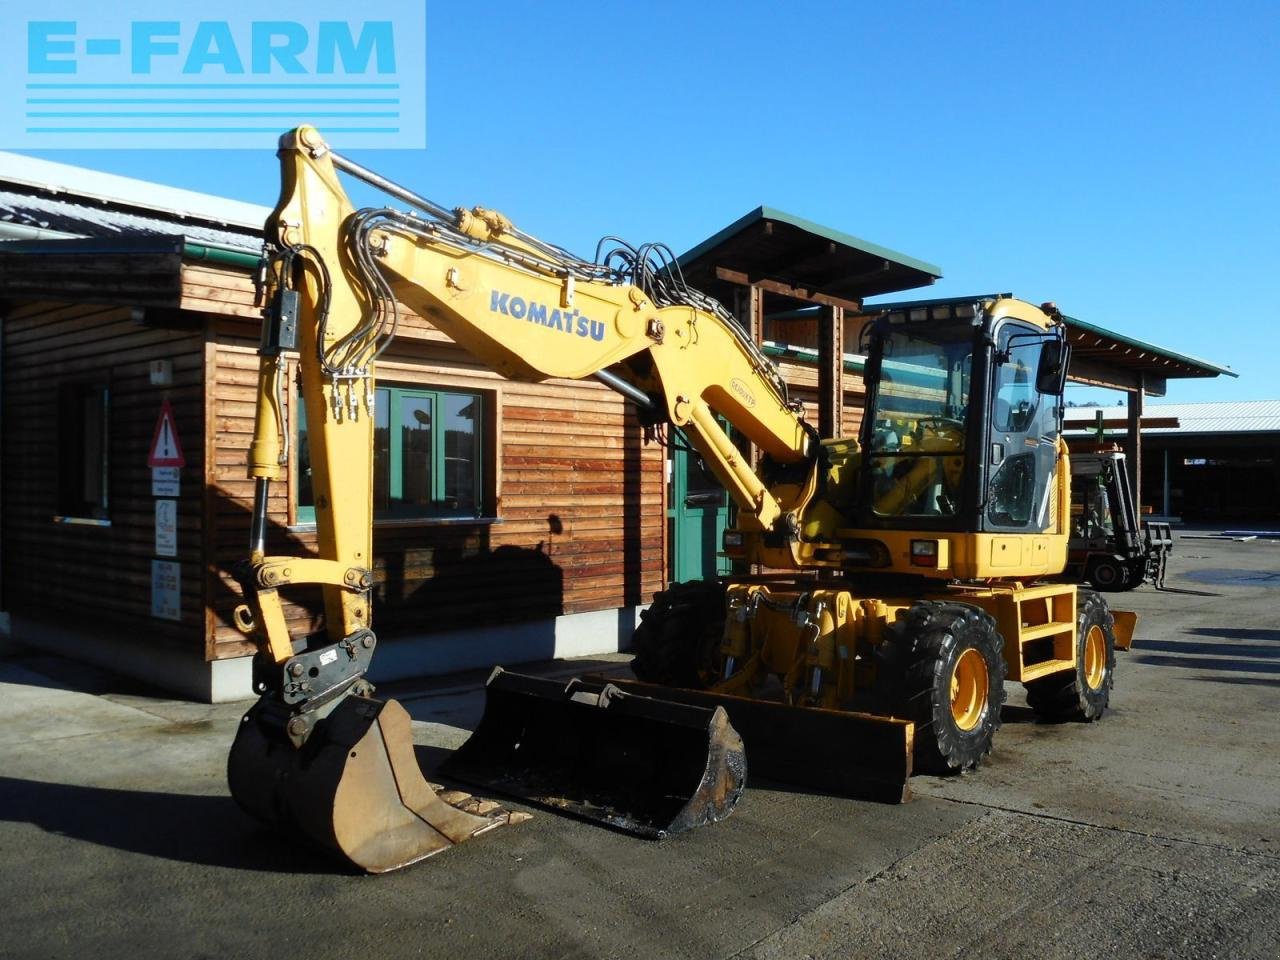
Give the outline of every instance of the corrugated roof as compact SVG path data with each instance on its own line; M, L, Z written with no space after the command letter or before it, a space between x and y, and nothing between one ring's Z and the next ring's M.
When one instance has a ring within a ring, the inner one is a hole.
M32 238L82 237L103 238L143 237L181 235L191 242L254 253L261 249L261 225L255 230L218 227L202 221L171 217L152 216L100 205L64 194L66 200L47 195L31 195L0 188L0 235L4 235L6 226L21 228L22 236ZM19 231L9 230L12 236Z
M1267 433L1280 432L1280 400L1260 400L1165 404L1145 404L1144 414L1155 417L1176 417L1181 425L1176 428L1143 428L1143 434L1174 435L1240 433Z
M95 200L108 205L133 207L185 219L195 219L236 227L261 230L271 208L246 202L8 152L0 151L0 183L28 188L21 191L54 194L68 193L78 198Z
M49 240L84 237L106 239L182 236L196 244L255 254L260 251L263 225L270 211L267 207L11 153L0 152L0 239Z

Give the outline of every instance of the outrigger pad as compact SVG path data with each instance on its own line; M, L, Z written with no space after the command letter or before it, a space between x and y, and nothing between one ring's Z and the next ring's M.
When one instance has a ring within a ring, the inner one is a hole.
M741 740L722 709L676 703L622 691L609 683L565 682L515 674L496 667L486 686L486 708L478 728L467 742L441 766L440 774L647 838L659 839L727 818L740 798L745 784L746 764Z
M243 716L228 762L228 781L232 795L247 813L270 826L284 828L328 849L352 866L374 874L404 867L499 826L529 818L527 814L510 813L491 803L461 796L446 804L424 779L414 756L409 715L399 703L352 695L344 699L320 721L302 746L296 748L283 731L290 714L268 696L263 698Z
M914 727L910 721L864 713L785 704L719 693L671 688L634 681L612 681L623 690L691 704L723 707L745 746L747 759L756 778L855 798L892 803L906 802L910 797Z

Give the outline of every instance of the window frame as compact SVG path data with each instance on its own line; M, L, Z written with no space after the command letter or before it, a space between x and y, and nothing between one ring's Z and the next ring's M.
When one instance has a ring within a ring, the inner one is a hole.
M111 526L110 466L111 462L111 389L109 383L101 380L72 380L58 384L58 435L54 522L98 526ZM88 459L82 419L73 430L65 420L72 404L82 410L85 399L96 393L100 400L101 432L98 455L100 466L100 500L93 504L84 499L72 504L67 494L71 482L67 472L74 468L82 484Z
M446 397L461 397L480 403L475 419L475 441L474 513L446 512L434 507L417 511L392 511L375 506L373 520L374 527L405 525L438 525L499 522L490 505L495 503L496 455L490 448L491 423L496 414L498 403L493 391L464 386L408 383L380 383L375 388L375 407L378 418L386 414L389 429L385 495L388 502L403 479L403 436L397 425L401 401L407 398L430 399L433 420L440 420ZM433 429L431 437L431 468L432 504L442 504L446 481L446 431ZM291 526L313 529L315 522L315 506L300 504L301 464L296 453L292 458L290 490ZM300 450L301 429L305 418L305 408L299 391L293 395L295 413L291 419L295 450ZM374 490L375 505L379 493ZM375 440L374 457L378 456ZM375 483L378 475L375 464Z

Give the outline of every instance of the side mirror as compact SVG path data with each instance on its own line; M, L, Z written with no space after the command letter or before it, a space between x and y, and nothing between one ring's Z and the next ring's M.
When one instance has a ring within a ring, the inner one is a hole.
M1065 341L1057 338L1046 341L1043 345L1036 374L1036 388L1039 394L1061 396L1064 389L1070 353L1069 347Z

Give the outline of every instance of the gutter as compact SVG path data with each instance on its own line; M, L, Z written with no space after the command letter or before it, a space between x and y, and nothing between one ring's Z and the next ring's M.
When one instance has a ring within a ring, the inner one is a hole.
M256 271L260 262L260 256L244 250L192 242L181 236L156 238L163 243L181 242L181 255L184 262L201 262ZM53 243L64 241L99 241L94 246L96 252L108 252L113 247L112 238L91 238L81 234L76 234L23 224L0 221L0 251L6 243L49 241ZM123 244L118 252L129 252ZM138 241L138 236L130 236L129 240Z
M183 261L205 262L218 265L235 267L256 271L260 264L260 257L244 251L194 243L184 240L182 252Z

